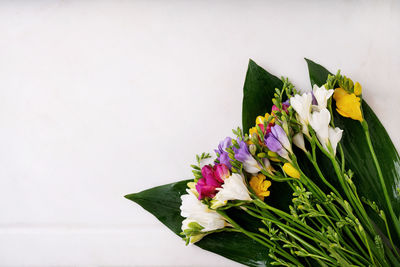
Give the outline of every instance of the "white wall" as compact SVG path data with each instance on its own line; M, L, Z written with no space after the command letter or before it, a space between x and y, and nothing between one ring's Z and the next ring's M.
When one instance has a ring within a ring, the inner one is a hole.
M398 107L400 99L400 2L393 1L185 1L0 1L0 266L125 265L233 266L231 261L193 247L186 248L183 242L138 206L122 198L124 194L191 177L190 166L196 153L210 151L235 127L240 125L242 90L248 59L252 58L273 73L288 76L299 88L310 89L304 56L313 59L334 71L338 68L362 83L365 97L383 122L398 149L400 145L400 124Z

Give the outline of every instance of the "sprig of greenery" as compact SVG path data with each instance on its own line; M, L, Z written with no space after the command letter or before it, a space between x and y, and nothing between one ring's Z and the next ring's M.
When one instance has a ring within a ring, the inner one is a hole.
M195 182L196 181L201 178L202 178L201 169L201 165L202 161L207 159L211 158L211 155L208 153L203 152L202 154L198 155L196 155L196 159L197 165L191 164L193 165L189 165L193 168L192 172L195 178Z

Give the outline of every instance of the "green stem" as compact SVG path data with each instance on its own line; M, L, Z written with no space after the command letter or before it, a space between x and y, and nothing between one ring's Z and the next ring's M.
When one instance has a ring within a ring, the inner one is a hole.
M341 196L337 190L328 182L322 173L317 163L312 157L310 154L311 153L306 153L307 156L310 161L313 165L319 176L322 180L337 196L341 198Z
M376 156L371 140L369 132L368 124L364 119L361 123L364 130L364 131L369 149L373 159L375 166L377 170L379 179L383 192L384 196L389 212L391 218L396 230L398 236L400 239L400 227L399 220L397 219L393 209L385 183L380 166L379 162Z
M236 229L240 230L242 233L268 248L273 249L275 249L278 254L286 258L294 263L298 266L303 266L298 260L286 252L277 247L275 247L275 244L271 241L267 239L262 239L256 234L252 232L248 231L243 228L233 220L223 211L221 211L217 210L217 213L224 217L226 220L228 222Z
M369 220L369 218L364 208L361 203L362 202L357 202L358 197L356 198L353 193L347 186L346 181L344 181L343 174L342 176L341 170L335 158L331 155L330 154L330 158L332 162L333 166L341 184L347 196L352 203L356 209L356 213L358 213L358 217L366 224L369 229L370 232L374 235L376 235L374 229ZM371 249L367 241L366 240L365 244L367 248L371 260L373 264L375 264L374 257L373 257ZM365 240L366 236L365 235L361 235L360 237Z

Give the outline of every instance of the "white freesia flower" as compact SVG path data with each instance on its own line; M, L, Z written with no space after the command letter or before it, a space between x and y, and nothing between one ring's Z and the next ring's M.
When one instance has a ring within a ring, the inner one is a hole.
M328 131L329 133L329 140L332 148L334 152L335 155L336 153L336 151L337 145L341 139L342 137L343 130L337 127L335 128L329 127Z
M320 140L321 144L326 145L329 139L329 134L328 129L331 117L329 111L325 108L320 111L316 111L312 113L310 120L310 124L316 133L319 140Z
M305 93L301 95L296 94L296 95L290 98L290 103L293 108L297 113L299 118L299 120L303 127L303 133L307 135L308 135L308 126L310 118L311 107L312 101L312 97L311 93Z
M317 102L317 106L315 106L317 111L321 111L321 110L326 108L328 99L331 97L334 91L333 89L328 90L324 87L326 86L319 87L316 85L314 85L313 90L313 94Z
M216 194L215 199L219 202L225 203L230 200L239 200L248 201L252 200L250 196L247 188L244 182L244 179L242 175L235 173L233 173L229 178L225 179L224 183L220 189L216 189L220 191Z
M243 167L247 173L254 174L259 172L261 168L260 164L251 156L247 158L247 160L243 162Z
M215 211L210 209L204 204L189 190L186 191L189 193L181 196L182 203L180 208L181 210L181 216L189 219L185 223L186 227L190 222L195 222L203 227L202 232L206 232L224 228L227 224L223 217ZM181 226L184 227L184 225Z
M305 152L307 152L306 148L305 147L304 137L302 133L300 132L296 134L295 134L292 139L292 140L294 144Z
M270 162L268 158L263 158L263 160L262 160L265 167L265 170L271 174L273 174L274 168L272 167Z

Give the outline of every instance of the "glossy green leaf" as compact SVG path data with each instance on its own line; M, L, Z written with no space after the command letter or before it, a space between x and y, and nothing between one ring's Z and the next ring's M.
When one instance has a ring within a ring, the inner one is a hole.
M335 109L334 114L335 125L344 129L343 137L341 142L344 150L346 162L346 166L355 172L354 182L357 186L359 194L360 195L376 202L380 208L385 210L386 216L390 217L378 177L366 140L361 124L357 121L340 116ZM400 214L400 198L396 192L400 185L400 157L389 136L385 129L375 114L363 98L362 105L365 119L369 125L371 138L376 154L381 166L386 186L388 190L394 211L397 216ZM326 82L329 71L320 65L306 59L308 65L311 83L312 85L316 84L320 86ZM376 216L372 211L370 215L374 222L385 232L383 223ZM397 236L392 224L390 224L392 238ZM395 243L399 243L399 239L395 238Z
M138 193L125 196L126 198L135 202L152 214L177 235L181 232L181 224L183 219L180 215L180 209L181 201L180 196L186 193L188 180L178 182L152 188ZM267 255L268 249L251 239L241 233L227 232L223 232L206 236L201 240L194 244L204 249L215 253L240 263L250 266L268 266L269 259ZM232 211L228 214L243 227L255 231L258 226L258 221L252 219L247 216L242 216L236 211Z
M272 75L265 70L259 66L252 60L250 58L244 86L243 93L244 93L242 107L242 123L244 132L248 132L249 129L255 125L256 116L263 115L267 112L270 112L273 104L271 100L274 96L275 88L282 88L283 84L280 79Z
M255 121L258 116L266 113L270 113L273 105L272 100L276 88L281 89L284 83L278 78L265 70L250 59L243 90L242 117L243 132L248 132L251 127L255 126ZM281 197L284 196L290 196L292 192L286 183L273 183L271 187L271 194L268 198L269 204L284 210L288 210L291 203L290 197Z

